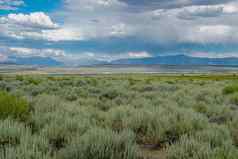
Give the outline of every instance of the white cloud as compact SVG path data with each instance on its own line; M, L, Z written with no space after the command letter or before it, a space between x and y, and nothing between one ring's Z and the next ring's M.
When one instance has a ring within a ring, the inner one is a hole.
M72 28L64 26L60 26L52 21L50 17L44 13L42 12L34 12L36 13L24 14L10 14L4 17L0 17L0 30L1 28L0 37L1 35L17 39L33 39L37 40L54 41L60 41L77 40L81 40L82 36L81 32L77 29Z
M156 43L161 45L170 44L174 44L186 42L199 43L220 43L232 41L233 42L238 42L237 34L238 22L235 20L238 18L238 14L235 14L238 7L237 2L226 3L218 2L220 3L210 1L206 3L201 1L181 0L174 0L170 2L165 1L160 3L156 1L155 4L160 6L154 9L151 2L141 2L139 8L144 7L143 3L147 5L150 9L143 9L138 12L134 12L132 3L134 0L127 3L123 0L64 0L65 4L63 11L51 15L57 15L56 19L62 18L63 23L57 25L50 17L44 13L18 14L11 14L5 17L2 17L2 23L0 23L1 35L19 39L33 39L57 42L62 41L94 40L113 37L119 38L134 37L140 40ZM169 7L171 4L179 4L177 8ZM182 16L182 20L178 15Z
M67 64L71 64L76 65L82 63L93 61L105 61L110 62L115 60L133 58L140 58L151 57L153 56L149 53L144 51L140 52L134 52L116 53L111 53L93 52L84 52L72 54L68 53L65 54L67 55L61 58L58 58L58 60L62 61Z
M63 50L53 49L35 49L31 48L15 47L10 47L8 51L11 54L22 57L26 57L37 56L46 57L61 58L66 56L65 52Z
M62 41L69 41L82 40L83 38L79 32L75 32L72 30L65 28L61 28L63 29L49 30L31 31L19 31L15 30L13 31L9 31L5 33L8 37L11 37L17 39L27 39L40 40L57 42Z
M33 12L35 13L25 14L10 14L6 17L2 17L0 20L3 23L12 24L19 25L25 27L41 28L48 29L54 29L58 27L58 25L52 22L51 18L49 16L42 12Z
M187 7L180 12L179 11L178 17L182 19L186 19L191 20L195 18L202 17L204 18L209 17L213 17L220 16L223 12L223 7L221 6L190 6L192 7Z
M1 46L0 44L0 60L7 60L9 56L10 58L11 56L16 57L32 57L36 56L43 57L50 57L58 61L60 61L66 64L71 66L73 65L86 64L90 64L90 62L99 61L106 61L108 62L120 59L135 58L139 58L152 57L152 55L148 52L144 51L138 52L126 52L120 53L106 52L108 53L102 52L76 52L78 53L67 52L63 50L59 49L44 48L40 49L27 47L13 47Z
M103 6L112 6L116 4L117 5L121 4L116 0L96 0L96 3Z
M81 11L79 12L89 11L93 12L98 10L102 10L106 11L105 9L109 10L110 11L119 9L119 11L122 7L126 7L126 5L124 3L120 2L117 0L64 0L66 5L65 7L69 10L72 11Z
M90 39L110 37L120 37L130 35L131 28L129 24L125 24L123 21L127 5L117 0L67 0L65 7L65 20L64 18L65 27L69 26L74 29L75 32L79 32L85 39Z
M223 7L224 14L225 13L238 13L238 2L232 2L234 3L230 3L222 5Z
M43 30L41 35L43 40L44 39L45 39L49 41L65 41L72 40L70 41L78 40L82 40L83 38L80 32L78 31L74 31L73 29L67 28L60 28L62 29L52 30Z
M129 52L128 54L130 59L131 58L143 58L152 57L152 55L147 52L143 51L144 52Z
M190 56L195 57L200 57L205 58L203 57L208 58L221 58L234 57L238 57L238 56L237 52L225 52L221 53L213 52L193 52L189 54Z
M8 47L3 45L2 47L0 44L0 61L7 61L13 57L23 57L21 58L30 57L49 57L55 59L55 60L64 62L64 59L70 55L66 54L64 50L59 49L45 48L39 49L27 47Z
M120 36L127 35L128 29L126 26L126 24L122 23L121 24L115 25L112 26L112 29L110 33L112 36Z
M24 5L25 4L23 0L0 0L0 10L17 10L18 8L19 7Z
M237 42L238 38L238 35L236 34L237 30L234 28L230 26L226 25L199 25L201 26L197 26L191 29L182 37L181 36L181 40L185 42L204 43L232 43Z
M82 39L98 39L110 37L135 37L142 40L155 42L163 45L187 42L204 43L204 42L215 43L221 43L230 41L237 42L236 34L234 34L234 28L238 27L238 23L234 21L238 16L235 15L229 16L228 12L229 6L231 7L233 3L211 2L213 1L205 2L200 1L198 2L185 0L179 1L175 0L170 4L180 4L178 8L163 8L162 5L157 10L151 9L144 9L139 12L134 12L132 2L136 2L132 0L126 4L124 0L113 0L113 3L108 3L112 1L88 0L68 0L66 4L66 13L65 24L75 29L74 31L81 35ZM222 33L222 28L218 26L225 26L233 28L230 31ZM214 30L207 28L200 28L200 26L213 26ZM166 1L166 6L167 6L171 3ZM210 32L206 36L206 29ZM232 12L236 11L233 6ZM139 4L147 3L143 1ZM154 2L158 5L161 3ZM109 5L108 9L104 9ZM191 19L186 21L183 19ZM152 4L149 1L148 4Z
M4 62L8 60L8 57L4 54L0 53L0 62Z
M213 26L207 25L203 26L200 26L198 32L202 33L200 34L206 34L204 33L209 34L211 34L216 36L219 35L224 35L228 34L231 30L231 27L230 26L222 25L215 25Z

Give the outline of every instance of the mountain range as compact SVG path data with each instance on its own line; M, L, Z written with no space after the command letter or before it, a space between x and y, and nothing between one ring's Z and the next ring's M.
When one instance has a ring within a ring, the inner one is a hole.
M169 56L161 56L153 57L141 58L137 58L121 59L109 62L105 61L90 60L82 62L74 63L73 67L74 66L80 66L101 65L204 65L225 66L238 66L238 58L236 57L216 58L198 57L194 57L183 55L173 55ZM0 64L8 64L25 65L44 66L49 67L66 66L70 66L61 62L49 57L40 57L37 56L33 57L10 57L8 61L5 61Z
M32 56L34 57L22 57L10 56L7 61L0 62L2 63L0 64L5 64L22 65L39 66L51 67L62 66L64 65L64 63L56 60L52 58L48 57Z
M234 57L218 58L197 57L194 57L183 55L173 55L169 56L161 56L144 58L130 59L122 59L110 62L112 63L110 64L125 65L157 65L155 64L164 65L211 65L218 66L227 65L238 66L238 58Z

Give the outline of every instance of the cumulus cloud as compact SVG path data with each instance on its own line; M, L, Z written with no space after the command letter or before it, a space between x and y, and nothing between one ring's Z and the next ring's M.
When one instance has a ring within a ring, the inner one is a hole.
M25 27L41 28L46 29L54 29L58 27L58 25L56 23L52 22L51 18L49 16L42 12L33 12L35 13L25 14L10 14L6 17L2 17L0 20L3 23L19 25Z
M40 49L23 47L6 47L0 46L0 60L1 62L1 57L3 61L7 60L9 56L10 57L50 57L57 60L58 61L64 62L66 64L72 65L83 64L87 64L87 62L98 61L107 61L109 62L114 60L132 58L137 58L152 57L152 55L147 52L144 51L140 52L132 52L118 53L90 52L81 52L75 53L73 54L69 52L65 52L64 50L58 49L54 49L44 48Z
M178 18L184 19L191 20L195 18L202 17L204 18L209 17L215 17L220 16L223 12L223 7L219 6L192 6L194 7L189 7L185 9L178 14Z
M52 21L52 20L49 16L42 12L33 12L35 13L25 14L10 14L6 15L8 16L0 17L0 27L1 31L0 35L17 39L31 39L36 40L55 41L61 41L76 40L80 40L82 39L82 35L77 30L76 32L74 28L63 27Z
M25 47L3 46L0 45L0 61L7 61L13 57L19 57L23 58L30 57L50 57L57 60L61 60L65 58L67 56L64 50L59 49L45 48L39 49L27 47Z
M131 58L143 58L152 57L152 55L147 52L143 51L141 52L129 52L128 54L130 59Z
M112 36L122 36L127 34L127 29L128 31L126 24L122 23L120 24L114 25L113 24L112 29L110 33Z
M173 48L178 45L191 44L199 45L208 44L238 44L238 4L237 0L64 0L64 5L61 11L56 11L52 13L8 14L10 15L0 17L0 39L6 38L35 40L41 40L42 43L49 43L62 49L61 43L67 48L73 45L75 54L79 54L78 56L67 54L67 59L87 59L112 60L122 58L135 58L148 57L161 52L156 50L158 48ZM113 46L110 46L106 49L110 40L124 40L128 40L131 38L144 44L141 50L135 48L140 46L131 42L121 47L118 52L113 52ZM104 48L100 45L94 46L93 44L98 42L104 43ZM103 51L95 52L92 50L97 50L96 46ZM152 44L154 49L143 49L147 47L150 48ZM135 49L139 52L130 52ZM81 49L81 41L84 45ZM84 49L88 51L80 51ZM125 47L126 49L120 49Z
M232 2L234 3L230 3L222 5L224 13L238 13L238 2Z
M159 0L127 0L129 1L121 0L104 1L96 0L68 0L65 7L67 8L66 13L65 24L68 24L72 27L77 29L74 30L84 38L82 39L98 39L110 37L119 37L117 38L134 36L142 40L155 42L163 45L167 43L172 44L184 42L198 43L209 42L213 43L212 40L206 40L205 34L199 30L200 25L220 26L225 25L234 28L238 26L234 21L238 16L234 15L231 16L226 14L234 13L236 9L234 0L208 0L204 1L200 0L173 0L169 1ZM229 40L228 35L218 35L220 40L215 40L214 43L218 42L225 42ZM211 31L208 37L216 37L216 32ZM234 35L230 38L237 40ZM195 35L198 35L198 40L194 40L196 39ZM104 8L110 6L107 10Z
M193 29L192 29L186 33L182 39L182 41L186 42L201 43L205 44L212 43L218 43L222 44L231 43L236 43L238 40L238 38L237 29L227 25L200 25L202 26L198 26Z
M20 30L22 31L17 30L9 31L4 34L8 37L9 37L21 40L25 39L38 40L49 41L54 42L65 41L69 41L82 40L82 37L80 33L79 32L75 32L72 30L65 28L61 28L63 29L49 30L42 30L38 31L30 30Z
M224 19L224 13L234 13L236 10L235 3L228 1L206 1L206 3L201 1L173 0L169 2L167 1L149 1L136 1L130 0L126 2L122 0L65 0L64 13L64 24L60 26L52 20L49 16L44 13L18 14L9 14L8 16L0 18L1 20L0 28L3 28L1 33L10 37L20 39L31 39L51 41L73 41L108 38L113 37L119 38L124 37L134 36L140 39L162 43L173 43L191 40L190 42L200 42L203 40L195 40L189 36L200 34L198 39L202 39L203 36L198 26L203 25L231 25L225 22L229 20L232 26L230 27L236 27L232 19L238 16L235 16ZM163 9L154 10L150 8L150 10L144 9L143 12L132 12L133 3L135 7L144 6L150 6L153 4ZM212 21L205 20L205 17L217 18ZM175 3L178 8L167 7ZM191 22L184 22L183 19L189 19ZM213 31L209 34L215 34Z
M64 22L66 26L65 27L69 26L74 29L74 32L83 35L84 39L92 39L112 37L118 37L127 36L130 32L130 26L124 23L122 19L123 19L124 11L126 11L127 5L117 0L65 0L65 13L64 11L65 17Z
M44 39L45 39L49 41L67 41L82 40L83 38L80 32L76 31L72 30L74 29L66 28L60 28L62 29L52 30L43 30L41 35L43 40Z
M193 57L200 57L205 58L203 57L210 58L223 58L232 57L236 57L237 59L238 55L237 52L225 52L221 53L213 52L195 52L197 51L190 53L189 55Z
M8 60L8 57L4 54L0 53L0 62L4 62Z
M0 10L14 10L19 9L17 8L24 5L24 1L22 0L0 0Z
M235 0L118 0L125 3L129 5L128 6L135 10L139 10L143 11L146 10L163 9L170 9L181 8L189 6L194 6L199 5L197 6L206 5L215 5L222 4L234 1L237 1Z
M30 48L14 47L10 47L9 50L11 53L12 54L17 55L15 56L26 57L33 56L48 57L52 57L57 58L66 56L64 51L63 50L53 49L36 49Z
M72 11L72 10L79 11L77 10L84 11L93 11L91 12L98 10L104 10L106 9L110 11L114 11L118 9L120 10L123 7L125 7L125 4L120 2L117 0L65 0L65 4L66 4L65 8Z

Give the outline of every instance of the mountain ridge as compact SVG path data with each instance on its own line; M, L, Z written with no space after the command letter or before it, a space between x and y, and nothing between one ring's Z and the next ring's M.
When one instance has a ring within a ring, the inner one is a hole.
M120 59L109 62L107 61L88 60L83 62L79 61L75 63L71 63L71 65L60 61L58 61L50 57L42 57L38 56L30 57L17 57L13 56L11 57L6 61L4 61L0 62L0 64L26 65L35 66L55 67L59 66L68 67L73 67L103 65L115 65L113 66L120 65L152 65L202 65L223 66L238 66L238 57L228 57L220 58L198 57L194 57L181 54L177 54L179 55L158 56L154 57L138 58L134 58Z
M31 56L33 57L20 57L12 56L6 61L0 62L0 64L4 64L17 65L22 65L39 66L51 66L49 67L57 66L61 66L65 65L61 62L49 57Z
M113 61L109 64L130 65L152 65L156 64L165 65L219 65L237 65L238 67L238 58L236 57L230 57L218 58L200 57L194 57L181 54L179 55L175 55L161 56L151 57L141 58L125 59L121 59Z

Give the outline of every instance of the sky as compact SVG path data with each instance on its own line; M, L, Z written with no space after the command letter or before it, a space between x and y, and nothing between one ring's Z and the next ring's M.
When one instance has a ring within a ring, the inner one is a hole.
M49 57L63 62L69 65L80 63L89 63L92 61L111 61L126 58L139 58L169 55L182 54L199 57L209 57L214 58L238 56L238 0L0 0L0 61L5 61L13 56L22 57L29 57L34 56Z

